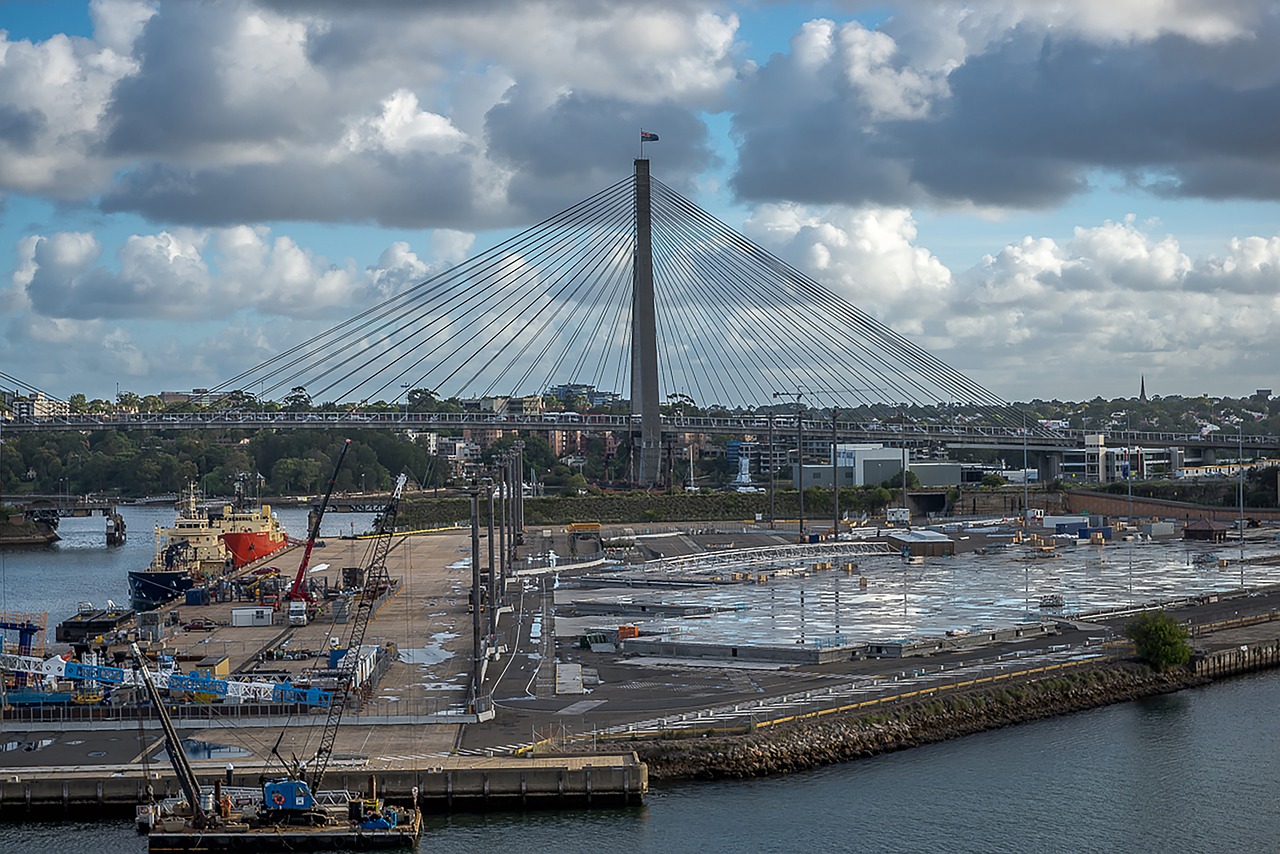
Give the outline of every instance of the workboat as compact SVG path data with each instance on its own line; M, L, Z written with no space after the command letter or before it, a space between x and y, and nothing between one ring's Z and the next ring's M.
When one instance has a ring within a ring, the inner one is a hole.
M267 505L257 508L235 505L224 505L220 512L211 513L201 508L197 485L192 483L181 493L175 522L171 526L155 528L155 553L148 568L128 572L129 593L132 607L138 610L148 610L185 594L189 589L210 587L230 571L266 557L288 546L288 539Z
M171 527L155 527L155 552L151 564L144 569L127 572L131 606L138 610L148 610L182 595L194 586L203 586L231 569L233 560L222 539L222 531L200 507L197 487L193 482L180 496L176 518Z
M289 776L265 782L261 787L202 786L197 797L204 802L200 810L191 810L185 796L170 798L157 804L140 805L137 810L137 829L148 836L148 852L246 852L361 851L414 847L421 833L421 812L415 807L388 805L381 797L360 797L344 790L311 791L306 782Z

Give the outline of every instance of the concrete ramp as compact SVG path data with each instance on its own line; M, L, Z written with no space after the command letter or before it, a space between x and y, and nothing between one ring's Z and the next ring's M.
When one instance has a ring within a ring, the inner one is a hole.
M556 664L556 695L581 695L586 693L583 680L583 669L581 664Z

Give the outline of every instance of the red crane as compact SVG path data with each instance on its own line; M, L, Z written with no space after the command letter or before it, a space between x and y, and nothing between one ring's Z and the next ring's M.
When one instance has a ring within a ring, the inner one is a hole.
M351 442L348 437L344 442L324 497L311 525L302 560L294 580L286 596L287 601L311 601L310 595L305 588L304 579L309 565L312 552L319 533L321 522L333 492L338 474Z

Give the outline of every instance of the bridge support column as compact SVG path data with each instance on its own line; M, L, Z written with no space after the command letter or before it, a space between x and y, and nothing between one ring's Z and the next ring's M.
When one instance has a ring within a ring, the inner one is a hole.
M1041 454L1038 469L1039 478L1041 483L1050 483L1060 477L1063 463L1063 454L1059 452L1048 452Z
M631 408L632 416L639 415L640 431L638 482L654 484L660 479L661 445L661 413L659 407L658 376L651 231L651 186L648 159L636 159L635 164L635 217L636 239L633 269Z

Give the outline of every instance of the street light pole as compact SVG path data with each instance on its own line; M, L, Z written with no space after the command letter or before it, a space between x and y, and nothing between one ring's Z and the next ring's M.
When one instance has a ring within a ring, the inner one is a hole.
M1022 429L1023 447L1023 469L1022 478L1024 490L1023 515L1022 527L1025 529L1028 524L1028 453L1027 424L1026 413L1024 409L1023 414L1023 425Z
M1126 411L1125 477L1127 485L1128 500L1127 523L1129 527L1133 529L1132 480L1132 468L1131 451L1132 445L1131 412ZM1133 606L1133 548L1136 531L1132 529L1129 536L1128 560L1129 592L1130 606Z
M771 409L769 416L769 477L769 523L771 531L776 528L774 499L775 493L776 463L776 456L774 450L774 414Z
M797 453L798 475L798 513L799 517L798 524L800 538L803 540L804 536L805 499L804 488L803 418L801 394L797 392L796 396L797 412Z
M1239 516L1238 527L1241 588L1244 589L1244 532L1245 528L1244 513L1244 496L1243 492L1244 480L1242 421L1238 426L1238 458L1237 462L1238 470Z
M837 456L838 438L838 417L839 411L838 407L832 406L832 449L831 454L832 476L832 484L833 524L832 533L838 540L839 528L839 486Z
M773 392L773 397L793 397L796 405L797 455L797 481L799 512L799 535L803 540L804 532L804 481L803 444L802 391L798 390L794 392Z

